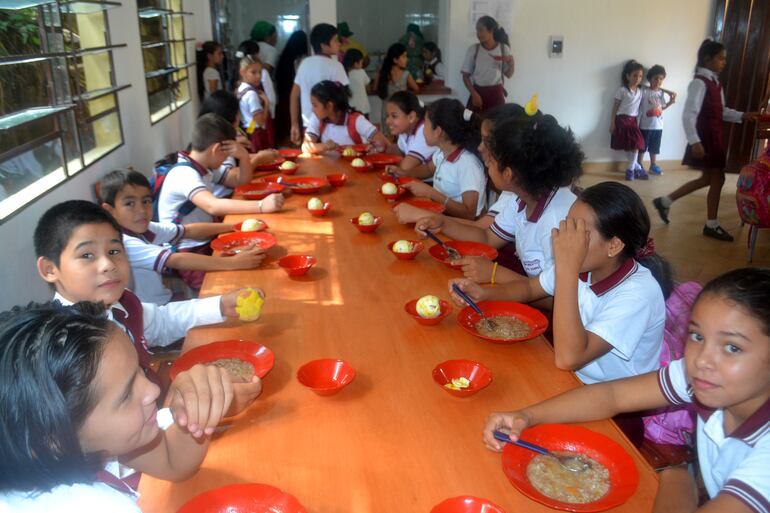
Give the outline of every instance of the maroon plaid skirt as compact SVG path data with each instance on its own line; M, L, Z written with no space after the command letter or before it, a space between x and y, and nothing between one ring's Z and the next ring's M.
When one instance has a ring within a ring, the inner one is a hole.
M611 148L615 150L630 151L639 150L643 150L645 146L644 140L638 127L636 117L624 115L617 115L615 118L615 130L611 136Z

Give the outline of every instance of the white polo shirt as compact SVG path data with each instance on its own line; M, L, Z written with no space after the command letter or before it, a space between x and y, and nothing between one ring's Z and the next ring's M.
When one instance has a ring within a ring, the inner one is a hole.
M214 68L210 67L206 67L203 72L204 90L204 99L210 95L212 91L209 90L209 86L211 81L216 81L216 91L221 90L222 88L222 82L220 73Z
M475 191L479 193L476 213L476 217L484 210L486 203L486 177L482 163L474 154L462 148L458 148L446 157L439 148L432 154L432 160L436 169L433 178L433 187L456 202L462 203L462 193L470 191Z
M348 128L348 120L350 113L346 114L342 124L338 125L327 122L322 134L320 136L320 142L333 141L338 145L351 145L355 143L351 137ZM361 138L362 142L366 143L371 141L377 132L377 128L361 113L355 120L355 130ZM314 136L318 139L321 131L321 123L314 113L311 113L310 121L307 127L307 134Z
M424 135L424 121L420 121L409 133L403 133L398 136L397 144L400 151L406 156L410 156L418 160L421 164L426 164L437 150L435 146L429 146L426 141Z
M518 196L514 193L510 191L502 191L497 199L489 208L486 214L488 216L495 217L503 211L508 203L518 199Z
M8 492L0 493L0 512L5 513L78 513L103 511L113 513L141 513L135 498L130 495L117 490L104 483L95 482L93 483L79 483L71 485L60 485L47 492L36 494L25 492Z
M196 194L204 190L212 192L217 184L221 184L225 181L229 168L222 168L215 170L208 170L190 159L189 155L180 152L178 162L182 164L169 171L164 180L158 202L159 222L173 223L182 205ZM197 207L192 211L181 218L181 224L186 224L198 222L213 222L213 216ZM179 249L201 246L209 243L209 240L196 240L184 239L178 245Z
M724 410L706 408L693 400L683 358L672 362L658 372L659 385L667 400L673 404L695 403L697 415L696 437L698 457L701 474L709 495L712 499L721 493L732 495L753 511L760 513L770 513L770 417L770 401L766 402L735 430L727 436L724 430Z
M665 302L659 285L649 270L632 259L627 259L615 273L600 281L591 284L591 273L581 274L578 285L578 303L581 320L586 330L597 335L613 347L610 351L576 371L577 377L587 384L612 380L646 373L658 369L665 321ZM548 294L553 295L555 288L555 265L544 270L539 277L540 284Z
M642 96L641 87L637 87L636 91L631 91L623 85L617 89L613 99L621 101L620 102L616 115L625 115L634 117L638 117Z
M506 206L496 217L490 229L495 235L504 240L515 243L516 251L524 269L529 277L537 276L545 269L553 266L553 252L551 242L551 233L553 228L558 228L560 221L566 218L568 211L577 198L567 186L553 190L539 200L529 217L526 213L526 203L516 196L515 201L509 201Z
M259 52L258 56L261 61L265 64L275 68L277 63L278 57L278 51L276 47L264 41L258 42L259 48Z
M470 74L473 84L480 86L491 86L501 84L503 80L503 75L504 57L511 55L510 47L499 43L491 50L486 50L484 47L477 43L468 48L461 70L461 72Z
M148 230L140 235L122 227L122 238L132 270L133 290L141 301L162 305L168 303L172 296L172 292L163 285L162 274L166 269L166 263L168 259L176 250L171 246L182 240L185 230L183 225L172 223L162 223L150 222Z
M237 94L239 101L239 106L241 121L241 126L245 129L250 126L254 114L263 110L263 105L256 89L252 86L243 82L239 86Z
M661 89L653 90L645 86L642 90L641 100L639 110L639 128L647 130L663 130L663 125L662 109L667 105L665 94ZM655 116L653 112L656 109L661 109L661 114Z
M313 55L302 60L295 75L294 84L298 85L300 89L301 115L304 127L307 127L310 122L312 112L311 95L311 91L314 86L321 81L328 80L341 83L343 85L349 85L349 80L344 68L338 59L329 57L324 55Z

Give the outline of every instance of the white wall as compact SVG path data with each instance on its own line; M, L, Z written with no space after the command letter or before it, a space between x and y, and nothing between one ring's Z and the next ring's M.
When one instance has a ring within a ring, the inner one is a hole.
M118 93L125 144L107 156L33 203L0 226L0 243L3 249L0 253L0 311L17 304L50 299L52 294L45 283L38 277L35 267L35 257L32 241L32 234L39 218L51 205L70 199L93 200L92 185L108 172L116 168L130 165L149 174L153 163L158 157L186 145L189 138L189 132L197 110L197 99L189 103L181 109L154 125L150 123L139 34L136 0L122 0L123 6L108 11L113 43L125 43L129 46L113 51L117 84L131 83L131 87ZM185 9L194 12L195 16L186 18L187 37L193 37L200 41L211 39L211 20L208 0L185 0ZM195 67L191 71L191 94L196 97ZM188 58L193 62L195 43L189 43Z

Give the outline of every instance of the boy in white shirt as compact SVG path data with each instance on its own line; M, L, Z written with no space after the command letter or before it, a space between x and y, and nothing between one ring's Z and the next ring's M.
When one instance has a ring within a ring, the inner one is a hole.
M666 90L661 87L666 75L665 67L658 65L654 65L648 70L647 77L650 87L642 87L642 96L639 111L639 126L646 147L638 153L638 164L642 166L644 153L649 151L650 159L649 173L657 175L662 174L662 170L656 162L660 149L663 127L662 112L675 102L676 92Z

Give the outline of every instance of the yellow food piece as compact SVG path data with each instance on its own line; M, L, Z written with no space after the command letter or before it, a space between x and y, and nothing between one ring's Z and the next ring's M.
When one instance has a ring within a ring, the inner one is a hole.
M449 382L445 384L444 387L453 390L459 390L461 389L457 386L450 382Z
M353 148L349 147L344 149L342 155L348 157L355 156L358 154L357 153Z
M358 224L366 226L366 225L370 225L374 224L375 221L374 217L371 213L367 212L363 212L359 217L358 220Z
M296 164L294 162L290 161L284 161L280 166L280 168L285 170L289 169L293 169L296 168Z
M259 220L252 218L244 220L241 226L241 231L246 232L257 231L261 224Z
M433 295L426 295L419 299L416 304L415 308L419 316L425 318L433 318L438 317L441 313L439 298Z
M392 248L394 252L399 253L410 253L414 251L414 247L413 243L407 240L399 240L393 244Z
M449 382L444 385L447 388L453 390L460 390L469 388L471 382L467 378L463 377L458 378L454 378Z
M236 299L236 311L239 315L239 319L245 322L249 322L258 320L260 316L262 307L264 303L264 299L260 296L256 290L252 289L247 289L250 291L249 295L245 297L239 296Z
M537 99L538 101L538 94L533 94L529 101L525 104L525 111L527 115L532 116L536 114L538 110Z
M384 194L388 195L392 195L397 194L398 190L397 186L393 183L388 182L384 184L383 184L381 188L381 192Z
M364 167L366 166L366 162L362 159L361 158L357 158L353 160L351 164L355 167Z
M314 197L309 200L307 204L307 208L311 210L319 210L323 208L323 203L320 198Z

